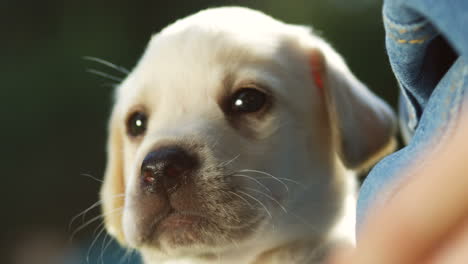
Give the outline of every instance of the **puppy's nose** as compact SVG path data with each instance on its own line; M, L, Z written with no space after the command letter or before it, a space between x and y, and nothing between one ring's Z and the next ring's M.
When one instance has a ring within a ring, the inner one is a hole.
M158 186L166 189L166 191L171 192L175 191L177 187L187 182L187 178L191 171L193 171L197 166L198 161L194 156L189 154L186 150L178 146L166 146L149 153L145 158L142 164L141 171L142 182L145 189L154 192Z

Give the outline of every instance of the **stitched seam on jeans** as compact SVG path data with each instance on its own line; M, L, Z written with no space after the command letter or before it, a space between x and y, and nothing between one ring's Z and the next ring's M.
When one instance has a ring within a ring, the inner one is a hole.
M429 40L429 36L425 36L421 38L415 39L403 39L399 38L393 34L389 32L388 31L387 35L398 44L420 44L424 43L428 38Z
M430 22L427 20L425 20L421 22L408 25L399 24L392 21L385 15L383 17L384 23L388 25L389 28L393 29L398 31L398 33L403 34L409 32L414 32L419 30L428 24Z

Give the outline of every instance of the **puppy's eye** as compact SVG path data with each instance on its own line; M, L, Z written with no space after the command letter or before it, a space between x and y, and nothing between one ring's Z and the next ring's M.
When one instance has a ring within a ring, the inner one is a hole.
M243 88L235 93L231 98L231 104L230 108L231 112L236 113L252 113L260 111L265 105L267 100L266 94L256 89L252 88Z
M147 117L145 113L141 112L134 112L134 113L130 115L127 121L127 132L130 136L135 137L139 136L145 133L147 126Z

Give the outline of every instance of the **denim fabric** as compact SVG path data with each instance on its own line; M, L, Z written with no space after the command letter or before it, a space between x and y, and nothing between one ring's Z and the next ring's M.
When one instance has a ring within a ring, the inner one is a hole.
M370 206L382 206L392 194L397 187L405 181L404 172L410 167L423 166L425 161L422 154L437 150L439 142L450 135L457 123L459 114L467 96L468 76L468 0L385 0L383 10L383 17L386 34L386 46L392 69L397 79L400 88L399 117L401 131L407 146L380 161L372 170L364 182L359 194L357 217L358 231L369 210Z

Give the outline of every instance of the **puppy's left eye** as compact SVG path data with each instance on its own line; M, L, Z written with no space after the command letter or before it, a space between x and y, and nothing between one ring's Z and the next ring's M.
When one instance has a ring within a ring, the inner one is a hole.
M141 135L145 133L147 125L147 116L145 113L141 112L134 112L134 113L130 115L127 121L127 133L132 137L136 137Z
M252 113L260 111L266 104L267 98L266 94L256 89L252 88L243 88L233 94L231 98L231 102L230 109L232 113L237 113L241 114L246 113Z

